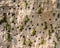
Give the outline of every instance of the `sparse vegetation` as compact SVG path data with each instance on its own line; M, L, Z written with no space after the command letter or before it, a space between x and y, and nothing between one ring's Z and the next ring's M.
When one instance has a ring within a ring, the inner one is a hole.
M44 43L44 39L42 37L40 44L43 45Z
M54 41L53 40L54 44L54 48L56 48L56 44L58 44Z
M39 7L38 10L38 12L36 13L41 14L43 10L43 8Z
M24 30L23 29L23 27L22 23L19 27L20 31Z
M32 43L30 39L29 38L27 42L28 46L31 46L31 42Z
M2 20L1 18L0 23L1 24L4 22L6 22L6 16L2 16Z
M51 38L51 34L50 30L48 31L49 39Z
M32 29L31 34L33 36L36 34L35 29Z
M53 26L54 25L50 24L51 28L50 32L53 33L54 31Z
M25 43L26 39L25 41L25 36L23 36L22 41L22 45L23 45L27 44Z
M59 40L58 33L56 33L57 42Z
M2 16L2 22L6 22L6 16Z
M27 15L26 14L25 22L26 24L29 20L29 19Z
M47 28L47 22L44 22L44 30L48 29Z
M25 8L27 7L28 3L26 0L25 3L26 7Z
M5 27L5 28L9 33L11 28L10 25L7 23L9 22L6 22Z
M7 41L10 42L11 42L11 36L8 32L7 34Z
M14 16L12 16L12 21L10 22L14 23Z

